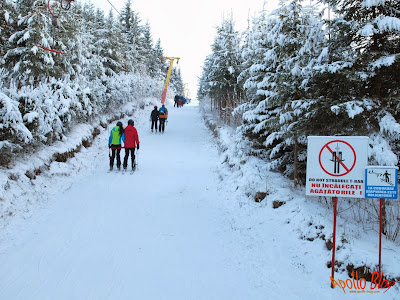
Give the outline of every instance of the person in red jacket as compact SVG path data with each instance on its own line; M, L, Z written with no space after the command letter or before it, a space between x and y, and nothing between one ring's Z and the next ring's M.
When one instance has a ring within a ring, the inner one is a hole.
M128 126L125 128L124 133L124 139L125 155L123 165L124 170L128 169L127 168L127 164L129 156L129 153L131 153L132 169L133 170L135 170L136 165L135 164L135 156L134 152L136 147L138 151L139 149L139 139L137 131L135 127L134 126L134 122L132 119L128 120Z

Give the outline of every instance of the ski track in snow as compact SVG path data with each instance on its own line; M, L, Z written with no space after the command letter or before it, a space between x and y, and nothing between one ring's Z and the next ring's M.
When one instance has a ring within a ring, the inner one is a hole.
M254 210L263 213L258 207L242 206L237 202L230 207L227 203L238 200L218 180L218 153L211 136L202 121L198 107L174 108L170 106L168 123L164 134L150 132L147 114L135 121L141 143L138 158L139 169L133 174L112 172L108 174L108 154L100 148L91 153L99 153L92 157L93 169L84 176L78 176L70 189L49 199L43 216L38 210L24 222L18 222L12 232L0 240L5 244L0 249L0 299L364 299L366 295L348 295L339 290L331 290L328 283L330 272L323 263L330 258L317 252L313 255L315 244L302 240L271 210L265 211L265 222L269 224L268 236L256 230L258 219L249 228ZM123 160L124 150L120 154Z

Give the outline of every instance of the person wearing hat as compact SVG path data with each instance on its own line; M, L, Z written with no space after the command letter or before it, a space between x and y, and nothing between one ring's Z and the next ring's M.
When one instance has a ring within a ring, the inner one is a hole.
M150 118L152 123L151 124L151 130L153 133L153 129L155 126L155 130L157 133L157 125L159 117L159 112L158 114L157 106L154 106L154 110L151 113L151 114Z
M121 140L123 140L124 136L124 131L123 127L122 122L118 121L116 125L111 131L109 138L109 148L111 148L112 153L110 157L110 171L114 169L113 168L115 157L117 158L117 166L118 170L120 170L121 162L120 156L121 148Z
M125 128L124 133L124 138L123 138L125 150L125 155L123 165L124 170L128 169L127 168L127 164L129 156L129 153L131 153L131 164L132 170L135 170L135 156L134 152L136 147L138 151L139 149L139 139L138 135L137 130L134 126L134 122L132 119L128 120L128 126Z

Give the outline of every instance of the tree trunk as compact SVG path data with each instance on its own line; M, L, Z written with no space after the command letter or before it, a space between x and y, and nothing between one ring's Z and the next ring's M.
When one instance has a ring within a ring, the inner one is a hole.
M298 144L297 135L295 136L294 145L294 186L296 187L298 184Z
M228 87L227 92L227 97L226 114L226 121L227 125L230 125L230 115L231 117L230 111L232 103L231 97L230 94L230 90Z

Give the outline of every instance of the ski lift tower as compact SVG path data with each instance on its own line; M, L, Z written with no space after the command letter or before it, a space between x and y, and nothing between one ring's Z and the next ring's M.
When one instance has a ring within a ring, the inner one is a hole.
M185 97L185 93L187 85L189 84L185 83L184 82L183 87L182 94L181 95Z
M177 60L177 65L179 62L180 57L160 57L161 60L166 59L170 61L170 65L168 70L167 77L165 82L164 91L163 91L161 103L164 104L166 104L165 103L167 92L169 82L172 70L172 68L174 60Z

